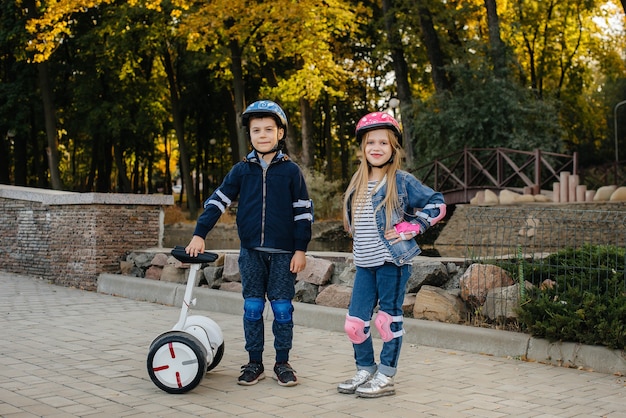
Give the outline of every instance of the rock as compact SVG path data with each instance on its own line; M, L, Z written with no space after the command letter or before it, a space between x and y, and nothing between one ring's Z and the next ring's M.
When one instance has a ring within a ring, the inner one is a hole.
M476 193L476 195L470 200L470 204L473 205L483 205L485 202L485 194L484 190L481 190Z
M498 205L499 201L499 199L496 193L486 188L485 193L485 198L484 205L490 206L494 205Z
M446 266L439 261L432 259L435 261L428 261L415 260L412 266L412 273L408 280L406 290L407 293L417 293L423 285L430 285L440 287L444 285L448 281L449 277Z
M526 195L520 195L516 198L515 202L518 203L524 203L535 202L537 201L534 195L528 194L524 194ZM537 196L541 196L543 195L539 195Z
M316 298L315 302L317 305L333 307L343 308L347 309L349 305L352 291L352 289L347 287L335 284L331 284L323 289Z
M356 266L355 268L354 264L351 264L346 266L338 277L338 279L339 283L349 287L353 287L354 279L356 271Z
M457 296L440 288L426 285L417 293L413 313L413 318L432 320L450 323L460 323L465 319L466 311L463 301Z
M334 265L331 261L320 258L315 258L310 256L306 256L306 268L297 274L296 280L310 283L316 285L323 285L329 283L332 277L334 270Z
M465 272L460 279L461 298L470 304L477 307L483 305L489 290L498 287L511 286L514 282L506 271L496 265L474 263Z
M171 282L176 283L186 283L186 276L187 270L185 269L179 268L173 265L168 264L163 267L161 275L161 281Z
M133 262L131 261L120 261L120 268L121 274L126 275L133 275L131 272L135 266Z
M240 282L224 282L220 285L219 290L220 290L232 292L241 293L242 289L242 286Z
M413 312L415 304L416 298L416 294L414 293L407 293L404 298L402 306L403 314L406 317L413 317Z
M304 281L298 281L295 286L295 294L294 301L313 304L315 301L318 294L318 286L314 284Z
M512 191L508 190L504 190L500 191L499 198L499 203L502 205L509 205L515 203L517 200L521 195ZM533 200L534 202L534 197Z
M232 282L240 282L241 279L238 262L239 254L229 254L231 253L225 255L224 260L224 264L222 277L225 281Z
M626 201L626 187L622 186L622 187L617 188L611 195L609 199L611 201Z
M610 185L608 186L603 186L597 189L595 194L593 198L594 201L609 201L610 198L613 193L617 189L617 185Z
M149 267L152 263L153 254L144 253L140 253L138 254L131 254L127 259L128 261L132 261L137 267L145 269Z
M531 216L532 217L528 217L525 221L525 226L521 228L519 232L517 233L521 236L526 237L532 237L534 236L536 232L536 228L541 224L540 220Z
M483 305L482 313L488 318L492 320L500 319L504 318L508 319L517 317L516 309L519 307L519 284L515 284L511 286L494 288L489 290Z
M214 266L208 266L203 269L203 276L205 280L207 287L218 289L223 282L223 266L218 267Z
M157 266L161 267L165 266L168 262L168 255L167 255L163 253L156 253L153 258L151 262L152 266Z
M145 278L155 280L160 280L162 275L163 267L153 265L148 268L145 273Z

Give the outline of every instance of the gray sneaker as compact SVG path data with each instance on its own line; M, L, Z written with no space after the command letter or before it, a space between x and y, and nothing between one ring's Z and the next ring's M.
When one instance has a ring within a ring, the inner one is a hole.
M383 396L393 395L395 394L394 379L379 372L378 371L372 379L358 387L355 392L358 397L369 398L375 398Z
M372 378L373 374L365 370L359 370L352 378L343 382L338 385L337 389L339 393L350 394L354 394L358 387L363 384L367 382Z

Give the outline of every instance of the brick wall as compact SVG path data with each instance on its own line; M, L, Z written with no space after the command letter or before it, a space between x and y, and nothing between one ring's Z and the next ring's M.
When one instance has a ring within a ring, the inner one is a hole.
M42 278L63 286L71 286L88 290L96 290L97 275L104 272L113 273L119 271L119 260L129 252L142 248L161 247L163 239L163 206L174 204L172 196L65 192L0 185L0 270Z

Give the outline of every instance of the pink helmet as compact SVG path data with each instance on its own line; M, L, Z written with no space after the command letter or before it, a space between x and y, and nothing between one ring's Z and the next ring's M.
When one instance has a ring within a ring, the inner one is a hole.
M357 124L356 129L356 138L358 143L360 144L365 133L371 130L384 128L392 130L398 139L400 145L402 145L402 135L399 123L390 114L383 112L372 112L362 117Z

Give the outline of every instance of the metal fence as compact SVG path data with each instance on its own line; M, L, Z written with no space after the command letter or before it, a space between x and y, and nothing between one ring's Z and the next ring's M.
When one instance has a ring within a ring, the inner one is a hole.
M475 206L467 210L467 249L466 260L468 264L477 262L507 266L510 271L513 264L518 264L523 260L527 270L524 279L536 286L541 286L544 281L551 277L559 277L570 285L589 286L589 283L575 283L583 275L596 277L593 287L596 291L622 292L626 291L626 228L626 208L622 207L618 210L577 210L562 208L550 208L535 206L523 207L483 207ZM611 281L613 289L601 289ZM556 253L562 254L567 251L569 256L557 257Z

